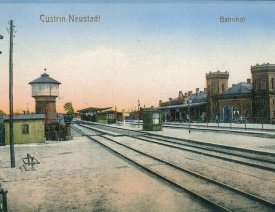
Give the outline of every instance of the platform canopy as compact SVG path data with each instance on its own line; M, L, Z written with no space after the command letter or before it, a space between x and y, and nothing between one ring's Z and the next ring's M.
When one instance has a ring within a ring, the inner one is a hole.
M111 109L112 107L101 108L91 107L87 107L89 108L85 108L77 111L77 112L82 113L94 113L101 112L102 111Z

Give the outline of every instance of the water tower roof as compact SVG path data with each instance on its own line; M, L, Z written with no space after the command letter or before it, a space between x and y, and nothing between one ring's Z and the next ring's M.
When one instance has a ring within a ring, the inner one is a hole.
M30 82L29 84L42 83L48 83L57 84L61 84L61 83L55 80L50 77L49 76L47 73L44 73L41 75L42 76Z

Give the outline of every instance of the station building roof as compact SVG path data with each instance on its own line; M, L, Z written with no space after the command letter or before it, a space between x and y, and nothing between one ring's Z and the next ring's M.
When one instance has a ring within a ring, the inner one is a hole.
M234 85L223 92L222 95L226 96L231 95L239 95L248 94L252 94L252 91L253 87L252 83L242 82L239 83L235 85Z
M61 83L55 80L50 77L49 76L47 73L44 73L41 75L42 76L30 82L29 83L29 84L44 83L58 84L62 84Z
M165 106L162 106L157 109L172 109L187 108L188 106L193 107L201 106L202 105L206 105L207 103L207 92L199 92L186 97L187 99L190 98L192 102L188 105L187 103L177 104L173 104Z
M173 105L162 107L157 108L161 110L164 109L175 109L184 108L188 108L189 106L191 107L195 107L203 105L205 105L208 103L206 102L197 102L193 103L187 104Z
M195 103L202 102L206 102L207 100L207 92L203 92L196 94L192 94L191 97L192 102Z

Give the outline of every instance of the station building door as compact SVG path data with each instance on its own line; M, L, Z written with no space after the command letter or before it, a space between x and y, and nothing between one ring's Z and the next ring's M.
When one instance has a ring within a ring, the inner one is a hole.
M232 119L232 107L228 106L225 106L223 110L223 118L224 122L230 122Z
M240 109L238 107L234 106L225 106L223 109L223 118L224 122L227 122L238 121L240 117Z

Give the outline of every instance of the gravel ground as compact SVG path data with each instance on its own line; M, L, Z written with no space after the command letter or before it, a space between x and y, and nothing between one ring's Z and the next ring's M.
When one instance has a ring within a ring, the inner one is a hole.
M8 206L10 211L120 211L209 211L209 208L185 194L175 190L151 176L146 174L123 160L111 154L111 153L84 137L75 137L73 141L55 142L48 142L45 144L15 145L16 161L16 168L10 168L9 155L9 146L0 147L0 181L3 187L8 190ZM37 158L41 164L35 166L35 171L25 171L20 158L27 156L25 155L29 153Z

